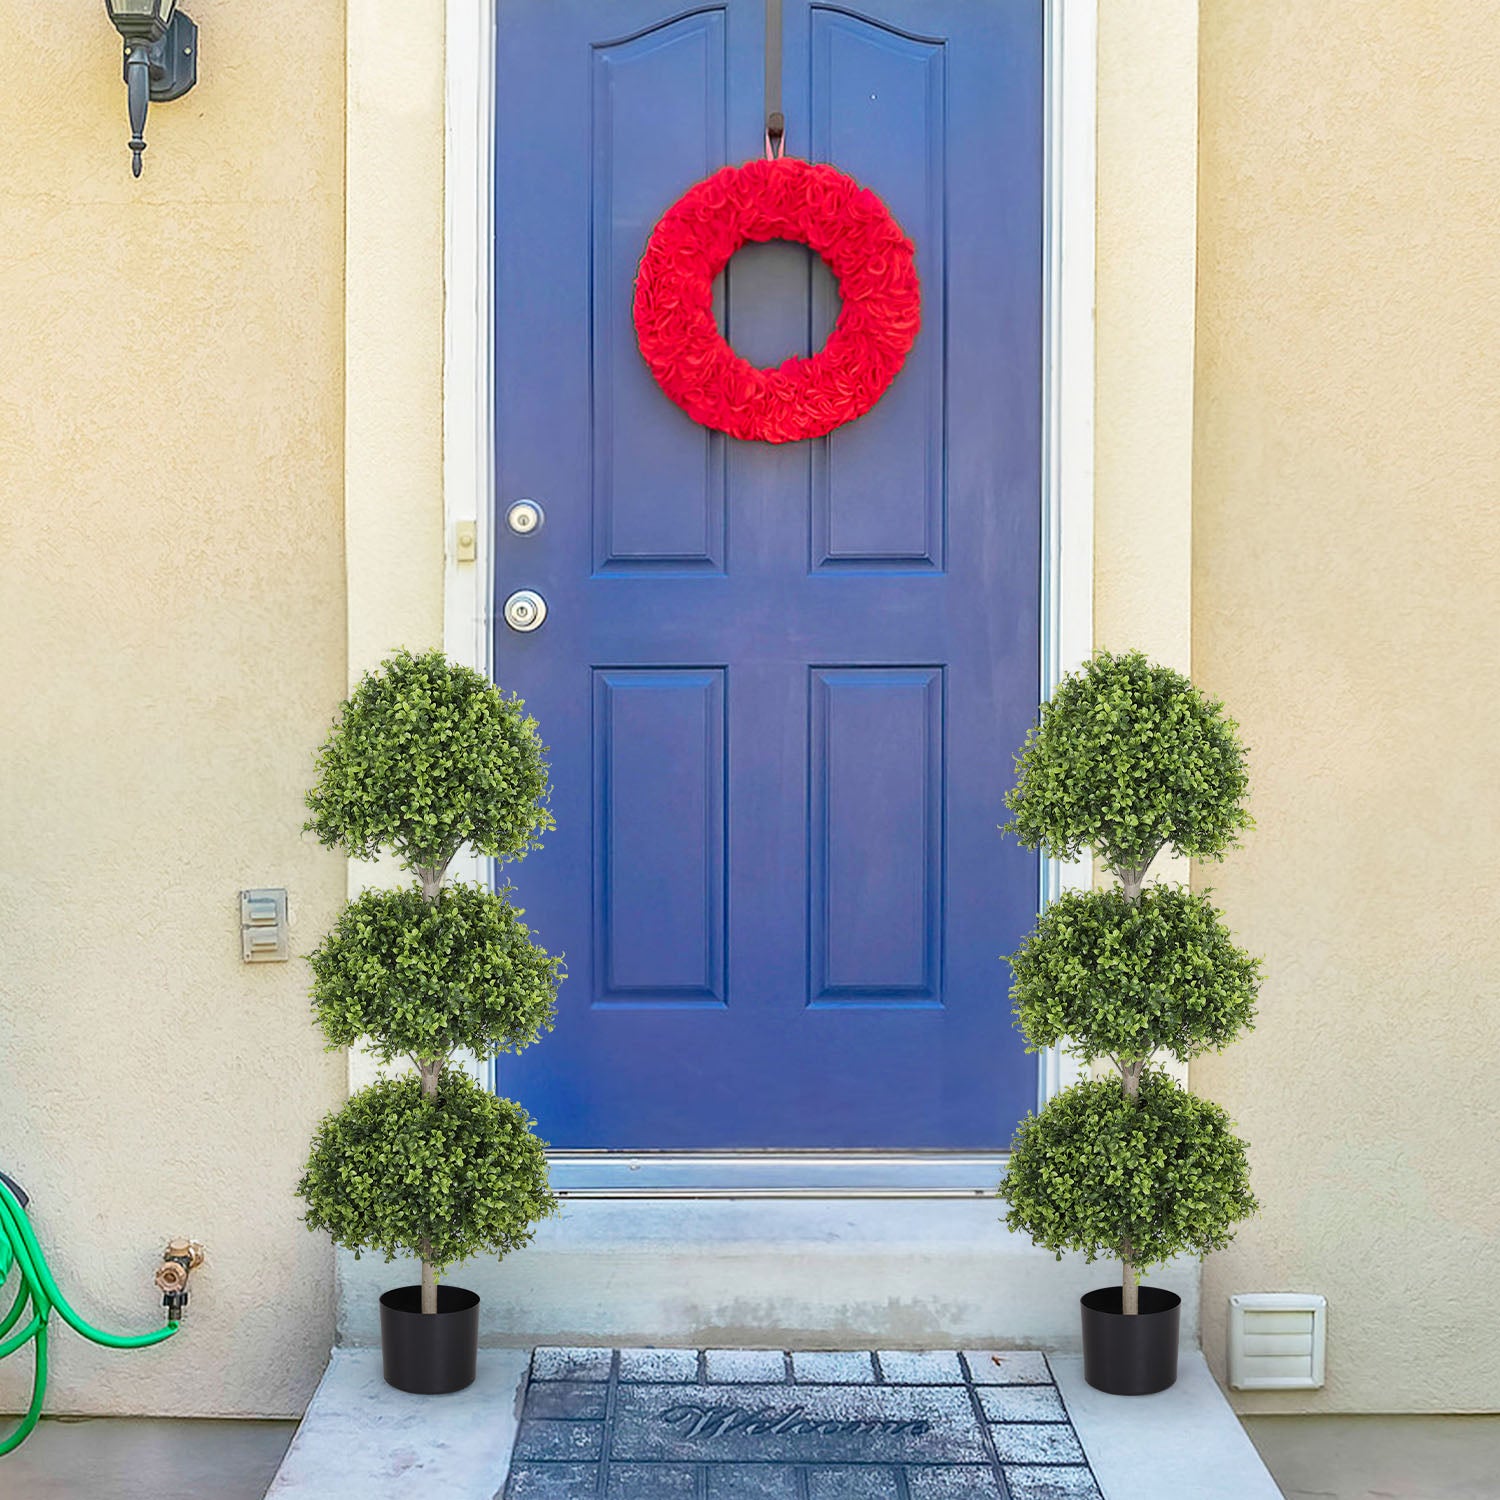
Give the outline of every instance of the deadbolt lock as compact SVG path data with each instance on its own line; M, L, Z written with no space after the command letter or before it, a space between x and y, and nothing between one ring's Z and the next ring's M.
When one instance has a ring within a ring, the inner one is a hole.
M536 630L546 618L547 608L545 601L539 594L531 590L520 590L512 593L506 600L503 609L503 615L507 624L512 630L524 633Z

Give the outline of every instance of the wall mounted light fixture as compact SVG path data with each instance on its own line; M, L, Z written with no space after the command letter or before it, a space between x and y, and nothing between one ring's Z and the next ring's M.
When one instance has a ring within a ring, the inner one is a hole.
M124 40L124 78L127 85L133 175L140 177L146 143L143 134L150 100L162 102L179 98L193 88L197 80L198 41L196 24L176 6L176 0L105 0L107 15Z

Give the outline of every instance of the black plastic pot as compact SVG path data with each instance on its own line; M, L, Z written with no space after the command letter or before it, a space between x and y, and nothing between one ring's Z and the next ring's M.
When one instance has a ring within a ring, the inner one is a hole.
M1085 1381L1105 1393L1130 1396L1151 1394L1171 1387L1177 1378L1180 1296L1164 1289L1145 1286L1139 1288L1139 1312L1131 1317L1122 1314L1122 1287L1116 1286L1093 1290L1080 1298Z
M387 1383L402 1391L419 1394L444 1394L460 1390L473 1383L476 1373L480 1295L466 1289L442 1284L437 1287L438 1312L426 1316L420 1310L421 1286L404 1286L387 1291L379 1298L384 1377Z

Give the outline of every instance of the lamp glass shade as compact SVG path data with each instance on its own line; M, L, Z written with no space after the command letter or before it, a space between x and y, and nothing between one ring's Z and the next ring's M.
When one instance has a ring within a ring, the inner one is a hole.
M148 26L159 34L166 29L175 8L176 0L106 0L106 8L111 20L118 28L123 24L134 31Z

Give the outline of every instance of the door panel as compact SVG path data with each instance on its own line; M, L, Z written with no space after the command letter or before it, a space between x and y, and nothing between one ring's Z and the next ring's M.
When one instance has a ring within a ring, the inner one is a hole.
M594 807L596 1003L679 1000L724 1004L727 994L724 969L728 876L724 817L727 775L724 726L725 670L671 669L596 671L594 710Z
M645 1150L767 1148L998 1149L1035 1096L1035 1069L1012 1025L1003 963L1035 914L1037 863L996 832L1012 759L1039 699L1042 104L1042 8L1033 0L889 0L840 8L786 0L784 91L790 153L833 162L883 196L916 244L925 323L903 371L871 413L818 441L784 445L736 442L694 424L659 392L637 351L629 313L635 268L656 219L693 182L762 148L764 10L753 0L678 9L655 0L500 0L496 153L496 421L498 510L527 495L546 507L539 533L497 537L495 594L537 588L550 604L545 625L528 635L497 628L496 678L525 697L551 747L557 832L512 875L539 941L569 958L556 1031L497 1073L555 1147ZM819 347L838 312L832 277L806 247L774 243L737 254L717 289L722 327L740 353L762 365Z
M881 402L883 421L867 426L857 422L830 435L814 454L814 568L943 568L945 518L944 465L946 255L946 48L942 39L913 38L847 11L815 8L810 13L811 64L808 97L812 159L835 163L864 183L881 182L880 193L918 249L924 307L924 328L896 383ZM836 315L837 293L830 277L825 289L829 322Z
M811 937L811 1003L941 1002L943 828L942 793L944 708L941 667L813 669L808 775L811 797L808 925ZM879 865L865 858L871 847L882 851Z
M724 572L726 438L666 412L653 382L635 379L640 362L630 314L635 270L648 232L678 183L696 181L727 161L726 14L723 9L700 11L659 23L638 36L593 45L590 195L592 386L593 515L595 572L629 573L666 570Z

